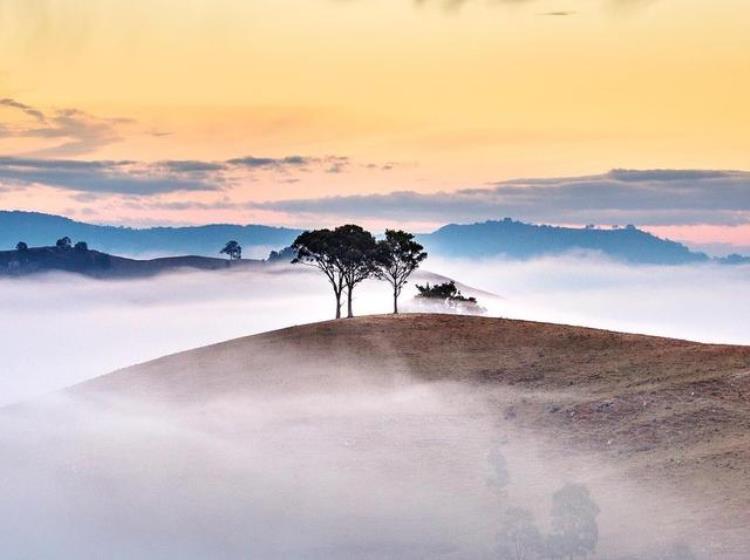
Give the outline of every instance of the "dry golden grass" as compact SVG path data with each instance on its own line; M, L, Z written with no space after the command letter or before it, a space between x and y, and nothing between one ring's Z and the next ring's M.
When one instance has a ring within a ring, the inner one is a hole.
M566 326L489 318L447 315L371 316L300 326L240 339L171 356L116 372L74 388L74 392L114 391L120 395L159 402L197 404L217 398L249 394L304 391L312 386L331 391L355 382L387 386L414 381L457 383L477 389L487 397L495 414L520 430L532 430L558 450L574 450L612 463L640 483L667 491L689 492L698 503L710 505L701 512L703 522L738 539L750 523L750 347L714 345Z

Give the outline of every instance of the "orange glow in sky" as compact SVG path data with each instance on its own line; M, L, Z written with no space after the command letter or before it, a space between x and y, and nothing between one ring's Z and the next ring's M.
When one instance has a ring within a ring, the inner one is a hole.
M154 162L176 160L219 162L245 156L280 158L301 155L319 162L302 170L270 168L225 174L212 190L103 195L40 185L11 188L0 178L0 206L64 213L82 219L136 223L241 222L308 223L312 218L253 208L255 202L410 190L421 193L456 190L519 177L555 177L599 174L613 168L650 169L750 169L750 5L743 0L706 1L530 0L520 2L469 0L450 10L439 0L416 3L409 0L185 0L179 3L165 0L10 0L0 4L0 99L12 100L30 109L0 103L0 155L18 157ZM694 233L708 242L715 235L705 228ZM324 162L347 157L347 164L334 168ZM745 229L738 242L750 244Z

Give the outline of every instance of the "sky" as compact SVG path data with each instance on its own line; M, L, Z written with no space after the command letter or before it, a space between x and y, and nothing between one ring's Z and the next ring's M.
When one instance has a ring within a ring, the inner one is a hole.
M652 231L703 246L750 248L750 175L750 87L750 7L742 0L379 0L186 0L177 5L166 0L6 0L0 4L0 208L55 212L86 221L140 225L230 222L310 226L356 219L374 228L397 224L425 231L443 224L505 217L570 225L635 223Z

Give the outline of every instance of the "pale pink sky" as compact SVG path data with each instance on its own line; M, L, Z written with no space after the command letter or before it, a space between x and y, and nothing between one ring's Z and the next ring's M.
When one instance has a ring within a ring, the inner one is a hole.
M549 2L462 2L460 9L444 10L440 2L299 0L193 0L179 11L167 0L36 2L4 1L0 30L0 208L44 211L89 221L140 225L224 222L311 225L357 220L372 227L399 225L421 231L444 224L510 217L534 222L612 225L630 223L691 243L750 246L750 179L744 174L641 177L608 174L611 169L750 170L749 4L743 0L679 3L660 0L649 2L581 1L564 16L546 17Z

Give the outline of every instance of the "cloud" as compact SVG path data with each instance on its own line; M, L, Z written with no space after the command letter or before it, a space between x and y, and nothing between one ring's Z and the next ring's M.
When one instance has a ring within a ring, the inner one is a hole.
M411 191L399 191L388 194L341 196L312 199L297 199L254 204L254 208L311 216L335 216L341 219L403 219L411 221L447 222L494 219L507 216L530 221L553 223L587 223L657 225L685 225L704 224L733 225L750 223L750 173L738 171L700 170L619 170L600 175L569 178L523 179L499 182L490 187L424 194Z
M476 0L413 0L413 4L417 6L434 5L438 5L447 11L456 11L465 5L472 3L477 3ZM606 6L618 8L633 8L645 5L651 3L656 0L600 0L600 3ZM487 3L491 5L520 6L535 4L539 3L539 0L493 0ZM576 12L568 10L556 10L537 14L539 15L562 16L574 15Z
M296 155L279 158L247 156L239 158L230 159L226 161L227 164L251 169L266 169L284 172L294 171L292 170L307 171L316 167L322 168L326 173L340 173L346 170L350 166L351 162L350 158L346 156L330 155L319 157L313 157Z
M205 191L218 190L221 186L221 179L208 177L200 173L170 169L169 165L145 164L129 161L102 160L98 161L54 160L32 158L0 157L0 183L24 187L32 185L40 185L84 193L102 193L136 195L152 195L178 191Z
M226 163L234 165L246 167L254 169L266 169L270 168L275 169L283 169L291 167L303 168L312 163L313 159L298 155L294 155L281 158L261 157L247 156L239 158L229 159Z
M240 181L254 179L257 174L270 174L272 179L280 183L293 183L299 181L297 174L315 171L323 173L344 173L350 170L354 164L348 156L330 155L319 157L292 155L280 157L265 157L247 156L221 161L183 160L169 160L152 162L97 160L48 159L36 157L0 156L0 187L27 187L31 185L41 185L83 193L102 193L136 195L152 195L183 191L216 191ZM357 164L360 168L378 171L387 171L397 164L391 162L384 164Z
M5 98L0 100L0 106L16 110L31 118L31 122L25 122L11 125L3 123L0 127L0 137L33 138L52 140L57 141L51 146L32 151L24 155L31 157L46 157L75 156L89 153L103 146L118 142L121 138L117 129L119 125L130 122L128 119L114 118L100 118L74 108L58 109L49 114L15 99Z
M162 163L162 165L173 171L180 172L197 172L220 171L226 168L222 163L201 161L199 160L170 160Z
M44 114L40 111L30 106L10 98L0 99L0 106L4 106L20 110L21 111L31 117L40 122L44 122L45 118Z

